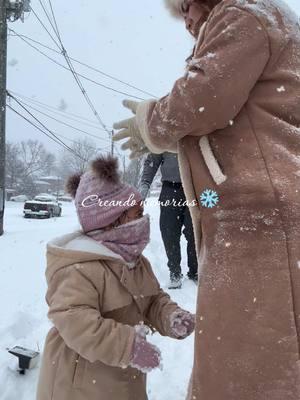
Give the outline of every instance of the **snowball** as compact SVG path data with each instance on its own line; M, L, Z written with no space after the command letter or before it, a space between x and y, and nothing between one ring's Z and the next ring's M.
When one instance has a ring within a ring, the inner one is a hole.
M233 120L229 120L229 124L231 127L234 123L234 121Z
M217 55L215 53L209 52L205 55L205 57L209 58L213 58Z
M199 112L202 112L200 113L204 112L205 108L206 107L200 107L199 110Z
M191 71L189 71L188 74L187 78L190 79L188 78L193 78L197 76L197 72Z
M277 92L285 92L285 87L283 86L281 86L277 88Z

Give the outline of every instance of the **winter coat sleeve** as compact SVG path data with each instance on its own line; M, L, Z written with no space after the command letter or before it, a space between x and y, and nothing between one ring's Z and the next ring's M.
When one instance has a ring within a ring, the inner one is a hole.
M176 310L181 309L176 303L171 300L170 296L166 293L160 288L159 293L152 297L150 305L146 317L148 322L150 326L154 328L163 336L168 336L173 338L177 338L172 332L170 325L171 322L170 317L172 313Z
M211 14L205 28L202 42L196 45L193 57L188 64L186 75L176 81L170 94L157 101L148 101L141 103L137 113L137 118L143 139L150 150L152 146L157 153L157 148L165 149L187 135L198 136L205 135L228 126L238 114L248 99L250 93L259 79L270 57L269 39L264 27L253 13L233 6L223 6Z
M143 169L142 177L141 179L140 190L144 199L146 196L149 190L157 171L161 164L163 160L163 154L157 154L149 153L144 162Z
M128 325L121 324L111 319L103 318L99 310L99 301L101 301L98 291L79 264L58 271L52 279L53 281L49 287L47 298L49 306L49 311L48 316L55 326L68 347L74 350L84 358L91 362L100 361L108 365L117 367L124 366L128 366L132 347L134 339L134 328ZM55 285L55 291L50 287Z
M148 325L156 330L163 336L167 336L171 337L176 338L172 333L170 326L170 317L172 313L176 310L180 309L177 303L173 302L168 294L163 291L160 287L160 285L152 269L150 262L145 258L147 268L151 276L158 288L158 293L152 296L145 316L146 321L145 321Z

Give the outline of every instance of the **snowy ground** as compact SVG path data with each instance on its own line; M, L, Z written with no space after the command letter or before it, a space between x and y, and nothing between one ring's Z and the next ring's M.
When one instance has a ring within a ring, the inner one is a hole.
M46 316L47 308L44 298L46 289L46 284L44 276L45 266L45 247L48 240L78 228L76 216L73 204L63 204L63 217L49 220L22 219L22 210L23 204L6 202L5 235L0 238L1 269L0 290L1 303L0 326L0 400L34 400L38 373L38 369L31 370L24 377L16 372L16 359L8 353L6 349L18 345L24 346L34 350L38 349L42 350L45 336L50 326ZM183 341L177 341L155 335L150 340L162 349L164 371L157 370L148 375L148 386L149 400L184 400L188 381L192 365L193 345L193 336ZM158 225L159 208L148 205L145 210L151 215L151 242L144 253L151 261L156 274L163 288L167 284L168 274L164 249L162 243ZM196 286L189 281L185 281L182 290L170 291L172 298L185 308L191 311L195 312ZM184 238L182 242L183 256L183 269L186 273L185 243Z

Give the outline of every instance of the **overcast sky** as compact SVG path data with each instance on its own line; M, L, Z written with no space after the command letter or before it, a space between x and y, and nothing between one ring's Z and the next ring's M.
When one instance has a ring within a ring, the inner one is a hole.
M162 0L71 0L52 0L57 22L64 45L70 56L134 85L158 97L167 94L173 83L184 71L185 60L191 51L193 44L182 23L172 19L164 8ZM71 73L54 64L16 37L9 37L8 46L8 89L22 95L58 108L62 106L66 112L80 115L95 122L97 127L97 121L85 101ZM82 79L84 86L106 125L111 127L113 122L129 116L128 112L121 107L121 100L127 96L114 93ZM7 140L17 141L29 138L42 140L52 152L60 151L60 147L7 110ZM55 48L54 43L32 13L23 22L9 23L9 27L17 32ZM150 97L100 75L75 63L76 71L84 74L98 82L143 98ZM71 139L85 136L33 111L52 130ZM101 139L95 141L99 147L109 146L108 133L60 117L59 115L51 114L57 118L96 135ZM32 8L44 22L51 33L51 29L38 0L32 0ZM300 14L300 0L289 0L288 4ZM47 54L64 64L64 60L61 56L44 49ZM70 145L69 141L63 140ZM43 0L45 4L49 1Z

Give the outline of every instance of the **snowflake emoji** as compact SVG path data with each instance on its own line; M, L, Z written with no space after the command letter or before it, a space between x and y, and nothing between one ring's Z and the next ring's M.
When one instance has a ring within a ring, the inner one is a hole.
M219 197L217 193L213 190L209 189L205 189L200 196L200 200L203 207L212 208L217 205L217 204L219 201Z

